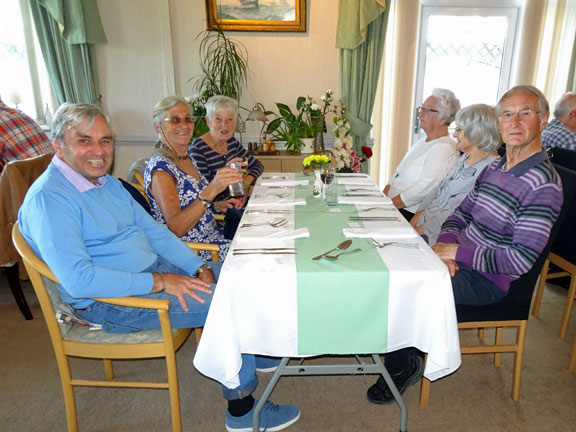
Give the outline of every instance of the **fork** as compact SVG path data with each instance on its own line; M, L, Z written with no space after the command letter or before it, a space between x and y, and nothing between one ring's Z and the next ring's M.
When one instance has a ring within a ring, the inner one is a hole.
M240 227L243 228L249 227L256 226L268 225L275 228L275 227L279 227L285 225L288 221L288 220L284 218L280 220L279 221L255 223L246 223L241 225Z
M393 242L395 241L389 242L380 242L374 239L370 239L373 243L373 245L379 248L383 248L389 246L397 246L411 248L415 248L415 249L419 248L419 244L417 243L413 243Z

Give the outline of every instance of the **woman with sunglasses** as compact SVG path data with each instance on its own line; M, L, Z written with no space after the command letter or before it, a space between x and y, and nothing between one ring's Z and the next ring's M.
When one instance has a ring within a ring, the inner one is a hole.
M188 146L194 130L194 121L189 104L183 98L176 96L169 96L159 101L155 106L153 112L154 126L159 136L159 141L154 145L155 153L148 163L144 175L145 186L150 202L153 217L164 224L182 240L195 242L214 243L221 245L219 259L223 261L229 248L229 241L224 238L222 227L215 226L213 212L225 211L229 203L219 201L215 198L231 184L241 181L243 176L234 169L225 167L217 171L211 181L204 177L193 160L188 156ZM210 253L205 250L200 253L202 259L210 261Z
M435 244L444 221L456 208L473 187L476 179L482 170L499 156L496 150L502 143L498 125L498 118L493 107L483 104L475 104L461 109L456 115L454 137L456 141L456 149L462 153L448 174L425 198L410 222L431 246Z
M208 180L212 179L221 168L234 159L242 158L245 162L245 171L243 181L245 194L240 198L231 198L228 189L225 190L218 195L218 199L227 203L225 226L225 237L232 239L242 215L242 211L251 188L264 169L262 163L249 153L234 136L238 114L238 102L230 97L220 95L210 97L206 103L206 121L209 128L208 132L193 140L189 147L189 153L196 163L199 170Z
M420 128L427 134L410 148L397 168L389 183L384 189L384 193L391 198L395 206L403 214L406 219L410 220L425 196L443 179L459 157L459 153L455 148L455 143L450 137L448 128L454 119L455 114L460 108L460 103L451 90L436 88L418 109L418 116L420 120Z

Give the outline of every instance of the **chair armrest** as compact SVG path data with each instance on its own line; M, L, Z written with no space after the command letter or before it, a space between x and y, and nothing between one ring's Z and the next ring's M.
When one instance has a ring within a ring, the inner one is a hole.
M202 250L217 252L219 252L221 247L217 244L208 243L190 242L186 241L185 244L189 247L196 252Z
M157 299L134 297L121 297L119 298L94 298L93 300L100 302L114 305L148 309L165 310L169 310L171 306L170 300L162 299Z

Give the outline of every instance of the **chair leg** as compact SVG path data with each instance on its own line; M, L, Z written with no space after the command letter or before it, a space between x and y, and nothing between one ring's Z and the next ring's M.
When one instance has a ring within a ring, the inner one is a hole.
M202 334L202 327L196 327L194 330L195 333L196 343L198 345L200 341Z
M420 400L420 406L426 407L429 403L429 399L431 386L431 382L428 378L422 377L421 385Z
M114 379L114 372L113 367L112 360L108 359L103 359L104 364L105 374L106 380L110 380L109 381Z
M179 389L176 365L175 354L174 352L168 352L166 356L167 370L171 410L172 418L173 432L181 432L182 429L181 424L181 417L179 393Z
M502 343L503 333L503 329L502 327L499 327L495 328L495 345L501 345ZM497 367L501 366L501 353L495 353L494 356L494 366L498 366Z
M539 313L545 285L548 274L550 261L546 259L541 271L536 290L536 293L533 301L532 312L531 312L533 316L538 317Z
M13 266L3 268L6 276L11 290L15 300L21 312L26 320L32 320L33 316L28 305L22 289L19 277L19 265L17 261Z
M514 356L513 382L512 391L512 399L518 402L520 394L520 389L521 373L523 357L527 324L527 320L523 320L517 330L517 350Z
M576 334L572 343L571 351L568 363L567 368L570 372L573 372L576 368Z
M576 277L571 273L570 280L570 285L562 318L560 329L558 335L561 339L565 338L572 310L576 296Z

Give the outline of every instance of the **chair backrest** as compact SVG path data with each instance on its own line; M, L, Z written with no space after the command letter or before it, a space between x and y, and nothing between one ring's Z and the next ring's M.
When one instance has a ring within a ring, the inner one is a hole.
M547 256L573 203L576 192L576 172L558 165L554 166L562 181L564 199L561 211L556 222L553 227L547 244L530 270L513 282L507 295L501 300L495 304L479 307L456 305L457 322L515 320L527 320L533 292L542 267Z
M16 260L20 261L20 257L14 248L12 241L12 228L18 217L18 211L29 188L36 179L45 171L53 156L52 153L22 160L13 161L5 165L4 169L0 177L0 266ZM25 275L24 265L20 266L21 276Z
M132 183L124 180L120 178L120 181L124 187L137 202L150 214L152 213L150 204L147 196L145 193L144 189L137 184Z
M556 254L572 263L576 263L576 233L576 200L574 200L568 210L565 218L561 226L558 234L551 248L551 252ZM560 148L552 148L548 150L549 156L554 164L576 171L576 151Z

